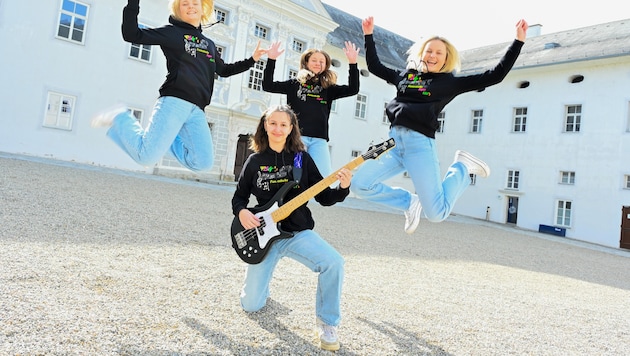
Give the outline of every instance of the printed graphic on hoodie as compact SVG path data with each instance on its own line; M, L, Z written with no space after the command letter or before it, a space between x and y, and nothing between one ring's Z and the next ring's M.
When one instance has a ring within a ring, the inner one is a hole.
M196 36L190 35L184 35L184 43L186 52L190 54L191 56L196 58L198 52L204 54L208 59L209 57L210 62L214 62L214 59L207 49L208 49L209 44L206 39L202 39Z
M279 167L277 166L259 166L258 176L256 182L256 186L260 189L264 191L270 191L271 185L283 184L289 182L289 178L288 177L293 168L293 166L288 165Z
M398 89L400 93L418 91L425 96L431 96L431 92L426 89L431 83L432 79L423 80L420 73L408 72L405 78L398 83Z

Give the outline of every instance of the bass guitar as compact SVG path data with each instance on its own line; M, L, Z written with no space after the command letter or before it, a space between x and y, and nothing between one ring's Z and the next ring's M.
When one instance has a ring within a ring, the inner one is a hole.
M242 228L238 215L234 219L231 226L232 247L243 261L249 264L258 264L263 260L270 246L275 240L292 237L293 233L282 230L280 222L287 217L296 209L303 205L337 180L336 172L323 179L286 203L283 202L285 195L299 182L293 181L285 183L272 199L263 206L256 208L248 208L260 220L260 226L249 229ZM395 146L395 139L391 138L379 144L370 146L367 152L342 167L353 170L368 159L376 159Z

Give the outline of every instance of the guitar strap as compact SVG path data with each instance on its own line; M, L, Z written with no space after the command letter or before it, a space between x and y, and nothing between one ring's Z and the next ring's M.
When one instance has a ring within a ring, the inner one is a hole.
M293 176L294 180L298 182L298 185L301 178L302 172L302 152L297 152L294 157L294 163Z

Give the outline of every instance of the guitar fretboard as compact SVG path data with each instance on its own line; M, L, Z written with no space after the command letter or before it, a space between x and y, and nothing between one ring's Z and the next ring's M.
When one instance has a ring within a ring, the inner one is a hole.
M336 175L339 170L337 170L327 177L323 179L283 205L270 214L274 222L278 222L286 218L295 210L329 186L334 183L337 179ZM361 156L359 156L341 168L340 169L346 168L352 171L354 169L363 163L366 160Z

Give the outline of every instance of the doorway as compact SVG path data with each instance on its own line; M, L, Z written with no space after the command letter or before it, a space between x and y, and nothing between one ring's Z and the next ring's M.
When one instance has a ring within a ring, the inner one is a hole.
M623 206L622 209L621 235L620 242L620 248L630 249L630 206Z
M518 207L519 198L517 197L508 196L507 215L507 223L515 224L517 223Z
M235 181L238 181L239 176L242 170L244 164L246 160L253 151L249 147L249 141L250 135L240 134L237 143L234 168L234 177Z

